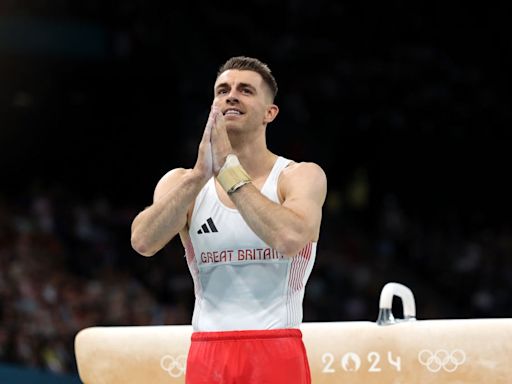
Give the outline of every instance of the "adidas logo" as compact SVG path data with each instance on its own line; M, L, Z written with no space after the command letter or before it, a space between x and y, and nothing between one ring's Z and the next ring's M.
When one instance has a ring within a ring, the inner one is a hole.
M214 232L218 232L218 231L211 217L207 219L206 224L205 222L197 232L199 234Z

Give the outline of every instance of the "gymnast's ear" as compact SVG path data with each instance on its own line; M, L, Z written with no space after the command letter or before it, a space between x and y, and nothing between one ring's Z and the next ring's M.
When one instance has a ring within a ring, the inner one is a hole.
M270 123L275 119L279 112L279 109L277 105L273 104L269 104L267 107L263 121L265 125L266 124Z

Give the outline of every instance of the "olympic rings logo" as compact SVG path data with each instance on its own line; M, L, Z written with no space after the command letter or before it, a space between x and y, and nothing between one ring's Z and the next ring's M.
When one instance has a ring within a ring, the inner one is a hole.
M442 369L447 372L451 373L455 371L459 366L465 363L466 359L466 355L464 351L460 349L456 349L450 352L443 349L437 350L433 353L431 350L424 349L419 352L418 357L419 362L427 368L431 372L436 373Z
M161 358L160 363L161 368L169 374L172 378L177 378L185 374L187 357L184 355L180 355L175 358L170 355L166 355Z

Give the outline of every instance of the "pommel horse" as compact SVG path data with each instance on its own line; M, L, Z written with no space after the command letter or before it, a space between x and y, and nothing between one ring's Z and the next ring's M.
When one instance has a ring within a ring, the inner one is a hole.
M392 282L385 285L381 292L377 322L305 322L301 326L311 368L313 384L337 384L341 383L360 384L462 384L512 383L512 319L474 319L416 320L415 300L411 290L402 284ZM187 325L163 326L92 327L81 330L75 337L75 353L80 378L84 384L181 384L185 382L186 362L192 327ZM396 319L392 312L393 296L397 296L402 300L404 318Z

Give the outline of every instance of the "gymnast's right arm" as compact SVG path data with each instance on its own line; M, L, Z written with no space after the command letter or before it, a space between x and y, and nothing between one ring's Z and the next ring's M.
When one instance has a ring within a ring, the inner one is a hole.
M169 171L160 181L155 189L153 204L138 214L133 221L131 232L131 242L133 249L143 256L152 256L162 248L180 231L186 226L188 210L197 195L205 183L203 178L192 169L185 169L180 168Z
M131 242L133 249L143 256L152 256L161 249L187 225L187 214L201 189L212 176L212 162L210 137L213 114L211 113L205 128L199 147L197 160L194 168L190 169L177 168L170 171L160 179L155 189L153 203L137 215L133 221L131 229Z

